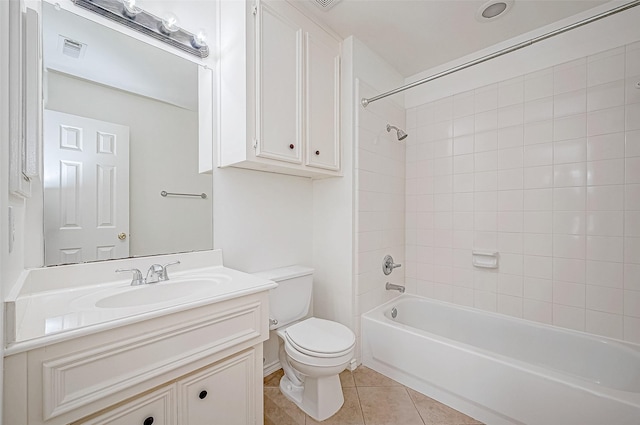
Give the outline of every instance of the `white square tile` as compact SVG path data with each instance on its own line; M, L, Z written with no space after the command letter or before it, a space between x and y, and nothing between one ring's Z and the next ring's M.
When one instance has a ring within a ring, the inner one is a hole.
M474 290L474 307L482 310L487 311L495 312L497 308L497 294L493 292L488 292L484 291Z
M622 289L600 286L586 285L586 309L593 310L623 315L624 305L624 294Z
M521 254L501 253L500 257L500 261L499 272L511 275L523 276L523 257Z
M552 233L553 227L553 213L545 211L543 212L523 212L524 225L523 230L527 233Z
M623 262L623 237L592 236L587 236L587 259L593 260L615 262Z
M476 172L474 175L475 180L474 183L475 191L493 191L497 190L497 171L490 171L488 172Z
M613 82L597 86L589 87L587 94L587 110L592 111L624 105L625 101L625 80L619 80Z
M619 339L623 339L623 316L600 311L586 310L586 332L611 338Z
M553 241L553 253L554 257L562 258L583 259L585 258L585 254L586 246L585 237L581 235L572 235L554 234Z
M553 232L560 234L585 234L585 224L586 220L584 211L555 211L553 214Z
M624 205L623 200L625 199L624 186L622 185L613 185L611 186L591 186L587 188L587 210L594 211L621 211ZM625 198L629 199L629 194L627 194ZM640 199L637 205L640 206ZM640 195L640 188L638 194Z
M474 194L474 205L475 211L480 212L493 212L497 211L497 197L498 195L496 191L488 191L484 192L476 191Z
M627 341L640 344L640 319L627 316L623 317L623 330L624 334L623 338Z
M625 128L627 131L636 130L640 130L640 103L635 103L626 106L625 110L626 120L626 124Z
M469 288L473 287L473 269L468 269L456 267L453 267L453 285L461 286Z
M444 175L453 174L453 161L451 156L436 158L433 162L433 176L440 176Z
M476 112L475 117L475 131L476 133L493 130L497 129L497 110L496 109L483 112Z
M439 194L433 195L434 207L434 211L452 211L453 207L453 194Z
M448 120L450 121L436 122L431 126L432 136L431 140L437 140L448 139L453 137L453 120Z
M640 264L624 264L624 283L623 285L624 289L640 291Z
M500 211L502 212L498 212L497 220L497 228L499 232L522 232L523 228L523 212L504 212Z
M434 212L434 229L449 230L453 228L453 216L451 212Z
M498 169L501 170L517 168L523 168L524 152L524 147L514 147L516 148L500 149L498 151Z
M498 107L502 107L520 103L524 101L524 77L519 77L519 78L498 83Z
M471 262L471 255L472 251L469 247L468 249L453 249L453 262L454 268L459 268L468 269L472 271L473 269Z
M585 309L562 305L557 304L553 304L553 325L580 331L585 331Z
M600 160L624 158L625 154L625 134L621 132L619 133L614 133L603 135L589 137L587 144L587 157L589 161Z
M521 102L520 104L516 104L499 108L498 111L498 128L502 128L507 127L518 125L522 125L524 121L524 106Z
M524 167L531 167L547 165L551 165L553 162L553 147L551 143L544 143L546 144L526 145L524 148Z
M615 81L624 78L625 64L625 54L618 54L618 55L607 57L602 59L589 62L587 67L588 81L588 85L589 87Z
M625 210L640 210L640 184L628 184L624 186L625 190L624 196L625 204Z
M522 211L523 207L523 190L514 190L510 191L498 191L498 201L497 205L498 211Z
M453 210L458 212L467 211L473 211L474 207L474 193L457 193L453 195Z
M537 322L542 323L548 324L552 324L552 319L553 313L552 304L548 302L525 298L523 301L523 318Z
M591 136L612 133L621 132L625 130L625 107L619 106L621 107L616 107L589 112L587 116L587 134ZM627 111L630 107L626 107Z
M624 280L624 269L622 263L595 261L590 260L586 262L586 283L590 285L594 285L618 288L622 288Z
M624 235L628 237L640 237L640 211L625 211L624 216Z
M558 141L581 138L587 134L587 116L583 113L578 115L572 115L554 119L553 136L553 141ZM594 122L598 123L599 121L594 117ZM598 112L592 114L600 114ZM593 133L597 135L601 133Z
M640 156L640 131L627 131L625 134L625 157L633 157Z
M474 289L483 291L496 292L497 288L497 273L493 271L482 270L480 269L474 269Z
M524 123L529 123L541 121L550 120L553 118L553 113L554 97L548 97L524 103L524 107L523 116Z
M475 109L476 113L490 110L497 109L498 103L498 90L496 84L492 84L475 90Z
M416 196L416 211L425 212L430 212L434 210L434 194L423 194Z
M514 233L502 232L498 232L498 251L505 253L522 254L523 250L523 234L520 232Z
M498 145L498 149L502 149L522 146L524 142L524 131L523 126L515 126L511 127L503 128L497 130Z
M474 103L475 103L474 95L473 91L466 92L454 95L453 100L453 114L454 118L458 118L466 116L473 115L475 111Z
M463 231L473 231L473 212L453 212L453 229Z
M469 154L473 153L474 149L474 135L467 135L465 136L461 136L453 138L453 155L460 155Z
M551 234L536 234L524 233L524 254L530 255L543 256L549 256L549 257L553 255L553 239Z
M587 184L590 186L605 185L617 185L624 184L624 161L621 159L611 159L613 160L592 161L587 163Z
M637 84L640 80L640 74L632 77L628 77L624 82L625 99L625 103L627 104L640 103L640 91L637 87Z
M553 68L548 68L536 72L525 75L524 88L524 100L528 101L553 95L553 89L554 81Z
M586 201L586 188L582 187L571 187L567 188L553 188L554 196L554 211L579 211L585 209Z
M551 280L534 278L528 277L523 278L524 290L524 297L530 299L543 301L548 302L552 302L553 298L553 286Z
M453 153L453 139L442 139L440 140L434 141L433 145L434 147L434 158L439 158L451 156Z
M553 208L553 189L528 189L523 191L524 192L523 201L523 207L525 211L551 211Z
M453 99L451 95L434 102L434 122L449 121L453 119Z
M605 236L623 236L623 231L624 215L622 211L588 211L586 215L587 222L587 226L586 230L588 235Z
M524 185L523 176L523 168L513 168L515 169L499 170L498 173L498 190L509 190L522 189Z
M625 66L626 64L625 75L630 76L640 75L640 49L631 49L627 48L626 55Z
M546 120L544 121L540 121L524 124L524 145L530 145L548 143L553 140L553 130L554 126L553 124L553 120Z
M502 294L509 295L522 298L523 294L523 277L520 275L512 275L503 273L499 273L498 278L497 293ZM520 258L521 268L522 266L522 258Z
M625 158L625 183L630 184L635 184L640 183L640 157L635 157L631 158Z
M475 119L473 115L469 116L466 116L454 119L453 124L453 133L454 137L457 137L472 134L474 133L475 125Z
M463 155L453 155L453 174L472 173L474 170L474 158L473 154L467 154Z
M585 285L578 283L554 281L553 284L553 303L568 306L583 308L585 307Z
M586 163L580 162L581 163L559 164L554 165L554 187L561 187L584 186L586 183Z
M543 188L551 188L553 185L553 167L550 165L546 166L528 167L523 169L524 183L524 189Z
M482 152L489 151L497 149L497 130L491 130L480 133L476 133L474 137L474 152Z
M554 164L561 164L581 162L585 161L587 157L587 146L585 137L577 139L562 141L553 143L553 158Z
M583 284L586 278L585 275L585 261L581 259L571 259L559 258L553 257L553 277L554 281L577 283Z
M484 251L496 250L498 245L497 238L497 233L492 231L493 232L474 231L474 244L473 249ZM468 261L470 264L471 260L471 252L469 252Z
M640 317L640 291L630 290L624 290L624 315L635 317Z
M523 255L524 267L524 277L530 277L544 279L552 279L553 271L553 262L551 257L547 257L533 256Z
M443 176L435 176L433 179L433 193L448 193L452 192L453 188L453 182L452 175L447 175Z
M497 213L485 212L474 212L474 230L482 232L493 232L497 231Z
M554 67L554 94L556 94L568 92L587 87L587 68L582 64L576 63L576 66L570 66L562 65Z
M514 317L523 317L523 300L521 297L517 297L501 294L497 294L497 313L503 314Z
M554 96L554 116L555 118L571 115L581 114L586 112L587 94L586 89L583 88L578 90L564 93Z

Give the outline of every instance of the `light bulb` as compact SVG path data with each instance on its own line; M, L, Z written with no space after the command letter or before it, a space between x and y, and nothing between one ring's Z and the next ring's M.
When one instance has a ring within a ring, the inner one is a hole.
M136 6L136 0L123 0L123 7L124 5L123 14L126 16L132 19L138 14L142 11L142 9Z
M162 20L160 27L161 32L167 35L169 35L179 29L177 17L171 13L167 13Z
M201 28L196 34L192 36L191 43L194 48L201 48L205 46L206 46L207 38L206 33Z

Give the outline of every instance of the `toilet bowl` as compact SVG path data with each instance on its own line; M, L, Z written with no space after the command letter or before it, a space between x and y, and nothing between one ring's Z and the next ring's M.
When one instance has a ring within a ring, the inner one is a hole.
M348 327L333 321L312 317L306 317L309 310L312 286L312 269L300 266L294 266L260 273L260 276L277 282L279 286L269 292L270 306L270 329L275 331L280 341L279 358L284 374L280 382L280 391L308 415L319 422L335 414L344 403L344 399L339 375L350 363L354 356L355 342L355 335Z

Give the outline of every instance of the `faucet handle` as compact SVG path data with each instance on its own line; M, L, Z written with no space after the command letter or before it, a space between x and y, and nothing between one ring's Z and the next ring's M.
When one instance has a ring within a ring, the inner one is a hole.
M131 268L133 269L119 269L115 270L116 273L127 272L132 272L133 274L131 285L132 286L142 285L146 283L142 276L142 274L140 270L136 268Z
M146 283L155 283L161 280L162 280L163 271L163 267L159 264L154 264L148 268L146 279Z
M383 267L383 272L385 275L389 275L395 268L401 267L401 264L396 264L393 259L391 255L387 255L384 257L382 269Z
M160 280L169 280L169 277L167 272L167 268L168 266L180 264L180 260L166 264L163 266L162 267L162 274Z

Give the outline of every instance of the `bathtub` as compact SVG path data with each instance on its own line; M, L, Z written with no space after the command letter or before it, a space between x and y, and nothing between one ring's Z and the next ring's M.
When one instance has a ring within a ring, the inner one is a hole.
M362 320L363 364L403 384L452 407L489 425L511 424L548 425L640 425L640 346L437 301L405 294L363 315Z

